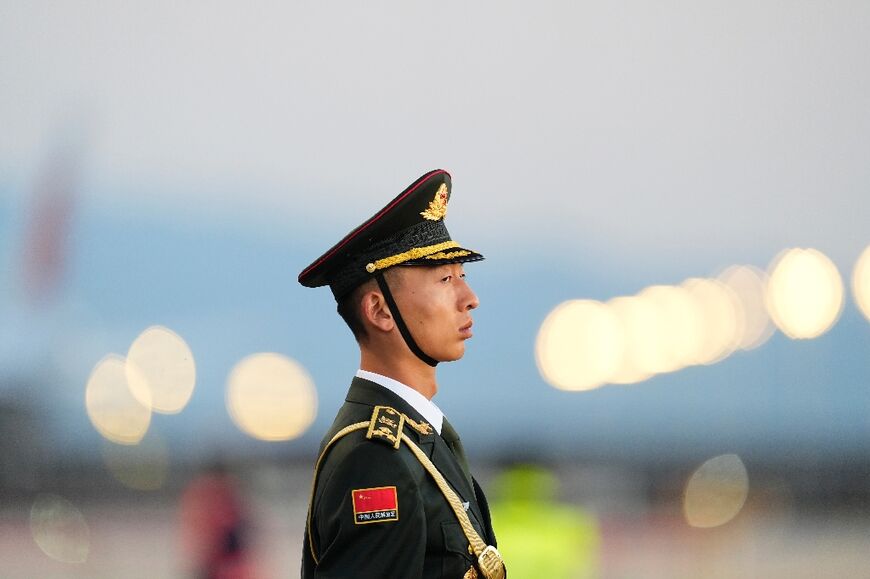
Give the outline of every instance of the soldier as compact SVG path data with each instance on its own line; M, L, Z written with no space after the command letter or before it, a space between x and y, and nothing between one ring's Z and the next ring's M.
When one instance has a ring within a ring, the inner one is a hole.
M480 302L465 280L463 263L484 259L479 253L462 247L451 239L444 222L451 191L451 176L441 169L425 174L363 224L356 228L299 274L299 282L306 287L330 286L341 314L355 336L361 352L360 368L351 384L346 400L321 445L309 506L302 559L302 578L502 578L506 572L497 549L485 495L470 473L458 435L431 399L437 393L436 366L441 362L457 360L464 355L465 341L472 336L472 312Z

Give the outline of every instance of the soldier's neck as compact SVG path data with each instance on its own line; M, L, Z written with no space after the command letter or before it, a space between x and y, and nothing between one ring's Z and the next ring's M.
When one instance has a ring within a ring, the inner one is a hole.
M437 393L436 369L426 364L408 352L409 356L383 356L365 348L361 348L360 368L366 371L373 372L396 380L417 391L429 400Z

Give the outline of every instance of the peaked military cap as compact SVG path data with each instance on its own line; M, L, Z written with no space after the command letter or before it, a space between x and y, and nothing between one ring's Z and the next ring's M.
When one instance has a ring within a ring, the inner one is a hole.
M444 222L451 193L451 177L446 171L438 169L424 174L373 216L353 230L300 273L298 279L300 284L307 287L329 286L337 300L380 272L396 265L435 265L483 260L483 256L479 253L461 246L452 240Z

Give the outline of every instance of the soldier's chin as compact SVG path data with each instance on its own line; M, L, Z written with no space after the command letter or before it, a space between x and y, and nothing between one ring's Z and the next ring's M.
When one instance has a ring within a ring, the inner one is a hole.
M465 352L464 343L458 351L449 353L439 358L439 361L444 362L450 362L460 360L464 356Z

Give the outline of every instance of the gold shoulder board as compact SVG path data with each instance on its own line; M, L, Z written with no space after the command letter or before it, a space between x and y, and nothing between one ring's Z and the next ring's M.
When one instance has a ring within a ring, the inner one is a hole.
M395 449L399 448L401 441L401 434L404 424L405 418L403 414L388 406L375 406L366 436L367 439L377 439L389 444Z

